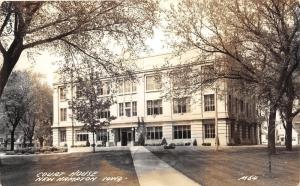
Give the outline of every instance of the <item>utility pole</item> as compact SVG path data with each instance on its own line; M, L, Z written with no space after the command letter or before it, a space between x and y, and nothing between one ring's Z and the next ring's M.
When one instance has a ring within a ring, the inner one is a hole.
M74 65L72 62L71 77L71 100L73 105L73 98L74 100L73 95L73 86L74 88L73 81L73 75ZM73 116L74 110L72 105L72 115L71 119L72 127L72 145L74 148L74 118Z

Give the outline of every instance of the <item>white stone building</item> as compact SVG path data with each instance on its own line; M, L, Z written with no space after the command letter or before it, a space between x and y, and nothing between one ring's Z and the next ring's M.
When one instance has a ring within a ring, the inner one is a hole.
M238 95L235 90L228 81L222 80L218 81L218 90L214 84L211 88L207 88L198 91L179 100L175 98L166 99L162 98L162 94L161 84L165 85L168 84L167 77L161 76L161 83L157 82L155 75L154 67L160 66L164 64L166 59L171 54L165 54L136 60L137 70L137 81L133 83L120 77L118 82L113 82L109 79L103 79L102 96L106 96L111 94L111 84L118 83L119 87L117 93L113 95L117 103L111 106L109 111L103 113L103 117L110 115L118 117L111 122L110 126L104 129L97 134L97 144L101 144L105 141L107 141L106 145L113 146L118 146L135 145L142 133L145 135L145 144L160 144L164 137L168 143L182 144L191 143L196 139L197 145L208 144L215 145L215 139L218 135L220 145L241 144L256 144L260 143L259 138L260 126L256 124L255 112L255 100ZM71 119L72 112L68 107L68 100L70 100L72 95L76 96L76 87L72 88L70 84L62 84L57 82L53 85L54 91L53 96L54 102L53 145L58 146L85 145L87 140L92 144L92 134L81 130L82 124ZM169 61L175 65L180 61L177 57ZM196 67L201 68L207 65L211 65L211 63L204 63ZM169 69L162 69L162 74ZM187 55L186 58L193 56Z

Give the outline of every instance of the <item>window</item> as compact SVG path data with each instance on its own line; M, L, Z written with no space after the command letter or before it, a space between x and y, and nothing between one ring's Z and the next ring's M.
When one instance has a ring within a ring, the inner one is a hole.
M147 127L146 129L147 139L150 140L162 139L162 127Z
M238 112L238 100L239 99L235 98L235 110L237 114Z
M125 114L125 116L129 117L133 116L137 116L137 102L135 101L133 102L131 102L119 103L119 116L124 116L124 112Z
M228 97L228 113L230 114L232 111L232 98L230 94Z
M132 102L132 114L133 116L137 116L137 102L135 101L136 102Z
M146 90L149 91L153 90L157 90L161 89L161 77L159 76L146 76Z
M119 80L118 81L118 93L123 93L124 92L123 79Z
M4 141L4 139L2 138L0 138L0 143L3 143Z
M79 131L76 131L76 141L88 141L88 133Z
M242 139L245 139L246 137L246 126L243 125L242 128Z
M215 110L214 95L215 94L212 94L208 95L204 95L204 110L207 111L213 111Z
M147 115L158 115L163 114L162 104L162 100L161 99L159 100L148 100L147 103Z
M252 138L251 137L251 126L248 126L248 139Z
M59 90L60 100L62 100L66 99L66 88L64 87L59 87Z
M60 111L60 121L66 121L67 117L67 108L61 108Z
M81 89L77 86L76 89L76 98L80 98L83 97L83 94Z
M119 116L124 116L124 107L123 103L119 103Z
M137 80L122 79L120 80L118 80L118 93L120 94L127 93L136 92L136 83L135 81Z
M235 124L233 122L231 125L231 138L235 137L234 136L235 128Z
M250 104L246 103L246 115L248 118L249 114L249 105Z
M67 130L63 129L59 131L59 138L60 142L66 142L66 131Z
M97 86L97 93L100 95L109 95L110 93L110 83L108 82L101 82L99 86Z
M131 117L131 102L125 102L125 114L127 117Z
M214 74L213 76L214 69L214 66L212 65L205 65L207 66L203 66L201 67L202 79L202 83L212 83L213 81Z
M244 110L244 103L241 99L240 102L240 112L242 112L243 114Z
M181 98L177 99L174 99L173 102L173 112L176 113L185 113L190 112L190 98Z
M99 141L107 141L108 137L107 139L107 130L106 129L102 129L97 133L96 138L96 140Z
M102 111L99 113L99 118L104 118L109 119L110 117L110 111L111 110L107 109Z
M205 138L215 138L215 124L206 124L204 125L205 129Z
M183 125L179 126L173 126L173 135L174 139L190 139L191 137L191 132L190 125Z

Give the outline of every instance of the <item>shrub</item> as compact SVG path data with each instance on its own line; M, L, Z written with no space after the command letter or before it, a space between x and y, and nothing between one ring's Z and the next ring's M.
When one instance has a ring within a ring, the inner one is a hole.
M193 146L197 146L197 141L198 140L194 139L193 144Z
M176 146L184 146L184 143L182 142L178 142L180 143L176 143Z
M202 143L202 146L211 146L211 143Z
M67 147L67 144L65 142L64 147Z
M175 149L175 144L173 143L168 144L170 145L166 145L165 144L164 149Z
M185 143L185 146L190 146L191 144L192 143L189 142Z
M165 138L163 138L161 144L162 146L167 145L167 142Z
M13 151L6 151L6 155L15 155L15 152Z

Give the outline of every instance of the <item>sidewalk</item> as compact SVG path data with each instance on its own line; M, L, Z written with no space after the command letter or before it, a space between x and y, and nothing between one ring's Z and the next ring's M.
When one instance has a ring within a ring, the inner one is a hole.
M173 168L163 161L161 160L144 147L142 146L135 146L130 148L131 154L133 159L134 165L139 182L141 186L171 186L178 185L195 186L199 186L199 184L184 175L180 172Z

